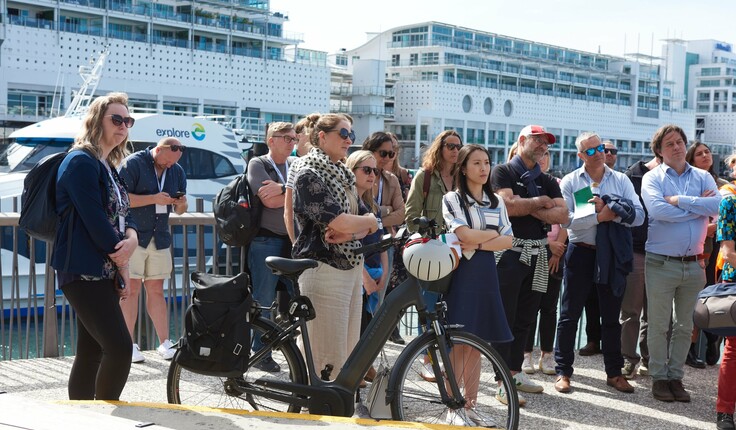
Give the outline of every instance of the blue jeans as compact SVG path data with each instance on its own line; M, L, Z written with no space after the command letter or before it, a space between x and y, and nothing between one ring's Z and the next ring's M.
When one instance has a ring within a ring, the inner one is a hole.
M251 276L253 299L258 302L262 306L269 306L274 302L276 295L276 286L280 277L272 273L271 269L266 266L265 261L266 257L271 256L275 256L290 257L283 255L286 244L288 240L274 237L257 236L250 244L248 256L248 265L250 270ZM259 336L253 340L253 350L257 351L262 348L263 344ZM293 286L289 280L281 278L286 285L289 292L293 297L294 290ZM270 311L262 311L263 318L270 318Z

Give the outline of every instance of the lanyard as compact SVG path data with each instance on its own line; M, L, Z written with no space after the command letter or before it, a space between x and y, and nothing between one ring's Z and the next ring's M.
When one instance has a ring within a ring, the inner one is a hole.
M166 174L168 169L164 169L160 179L158 182L159 193L163 191L163 186L165 182Z
M381 172L379 180L379 188L377 196L376 201L380 207L382 201L383 183L383 179L382 172Z
M270 154L266 154L266 159L270 162L277 174L282 184L286 184L286 181L281 173L273 159L271 158ZM288 176L288 168L289 170L288 162L288 158L285 162L285 171L287 178Z
M117 213L118 219L119 231L124 234L125 230L125 223L124 218L120 216L120 211L122 208L122 197L118 186L111 172L111 169L106 160L102 160L110 179L114 189L118 203L118 209Z

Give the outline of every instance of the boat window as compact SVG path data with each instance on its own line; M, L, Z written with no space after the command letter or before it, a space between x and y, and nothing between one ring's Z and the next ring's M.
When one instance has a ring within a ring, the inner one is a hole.
M0 171L7 172L20 172L29 170L40 160L46 156L55 153L65 151L71 146L72 139L17 139L9 144L0 155Z
M178 162L184 170L188 180L203 179L209 179L236 175L238 173L230 160L226 157L215 152L204 149L188 146L186 151L182 156ZM138 142L134 142L133 147L135 151L140 150L152 145L150 143Z

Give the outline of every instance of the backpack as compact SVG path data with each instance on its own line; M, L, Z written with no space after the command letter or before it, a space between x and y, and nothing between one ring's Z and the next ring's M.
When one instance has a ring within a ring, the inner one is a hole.
M736 336L736 283L720 283L709 286L699 292L696 304L693 313L693 321L697 327L720 336Z
M219 191L213 202L213 209L219 238L226 244L232 246L247 246L257 234L260 226L261 202L253 193L247 181L246 173L239 175Z
M56 211L56 180L59 167L68 153L63 151L45 157L35 164L25 178L21 199L21 211L18 225L31 237L40 240L51 242L55 240L60 218ZM66 214L73 210L73 206L69 205Z
M250 322L252 302L249 277L245 272L234 276L213 275L200 272L193 272L191 278L194 288L192 299L185 316L185 331L178 344L179 350L175 357L176 363L188 370L200 374L223 377L240 377L247 369L251 346L251 337Z

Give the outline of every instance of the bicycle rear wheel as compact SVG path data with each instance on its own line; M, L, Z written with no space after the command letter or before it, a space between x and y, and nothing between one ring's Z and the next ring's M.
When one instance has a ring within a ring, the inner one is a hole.
M305 385L309 383L303 357L292 339L281 343L273 350L271 356L280 369L276 371L267 372L257 369L257 364L265 358L253 359L257 352L253 352L248 370L241 377L230 378L202 375L187 370L177 364L175 356L170 365L167 381L167 395L169 403L224 408L288 412L300 412L301 408L282 401L270 399L263 395L245 394L238 388L252 386L253 381L262 378L294 382ZM276 327L274 323L261 317L252 322L252 340ZM291 395L291 392L266 388L266 390L284 395Z
M456 379L463 395L467 402L464 407L453 409L443 402L437 383L444 383L450 397L451 394L445 370L450 363L444 363L440 356L437 339L434 332L425 333L410 344L399 357L391 374L389 385L389 393L393 418L397 420L512 429L517 429L519 422L519 408L517 392L509 370L498 353L491 347L489 343L470 333L449 329L447 333L450 343L448 350ZM435 378L440 382L434 382L422 376L423 365L423 356L426 350L431 350L440 362L439 366L443 371L443 378ZM495 398L501 388L506 394L507 404L503 404Z

